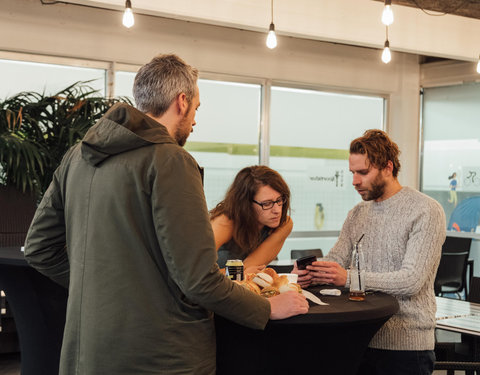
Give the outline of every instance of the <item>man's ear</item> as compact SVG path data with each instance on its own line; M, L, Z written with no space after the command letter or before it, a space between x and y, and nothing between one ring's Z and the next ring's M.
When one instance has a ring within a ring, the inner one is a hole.
M384 169L388 174L389 175L393 175L393 164L391 160L390 159L387 163L387 164Z
M186 97L186 94L182 92L177 97L176 101L179 114L183 115L187 112L188 108L188 101Z

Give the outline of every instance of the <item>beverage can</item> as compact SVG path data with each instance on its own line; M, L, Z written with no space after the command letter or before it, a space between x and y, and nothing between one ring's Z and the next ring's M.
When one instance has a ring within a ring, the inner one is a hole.
M227 260L226 265L226 276L232 280L236 280L239 281L243 280L244 268L242 260L236 259L232 259L234 260Z

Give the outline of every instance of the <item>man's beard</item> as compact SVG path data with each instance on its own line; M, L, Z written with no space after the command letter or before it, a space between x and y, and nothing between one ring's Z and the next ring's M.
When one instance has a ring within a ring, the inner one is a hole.
M190 134L190 132L186 132L185 129L188 126L186 122L187 120L187 116L186 114L182 120L181 120L176 128L174 135L174 137L178 144L182 147L185 145L186 141Z
M177 128L174 135L175 139L179 146L183 147L186 143L187 137L188 139L189 134L186 134L182 133L181 129Z
M375 200L383 196L385 192L385 186L386 184L380 173L379 173L372 183L371 189L369 189L366 195L361 197L364 201L368 201Z
M190 134L190 132L186 132L184 129L188 127L187 120L188 122L187 117L190 111L191 107L191 103L189 103L187 110L182 120L181 119L179 123L177 126L174 134L174 138L182 148L185 144Z

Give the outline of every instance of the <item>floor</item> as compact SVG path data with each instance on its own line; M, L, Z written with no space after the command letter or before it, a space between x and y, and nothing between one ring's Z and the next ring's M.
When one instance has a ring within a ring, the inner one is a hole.
M20 358L19 354L0 354L0 375L20 375ZM446 371L434 371L433 375L446 375ZM463 374L463 371L457 371L456 374Z
M3 375L20 375L20 355L18 354L0 354L0 374Z

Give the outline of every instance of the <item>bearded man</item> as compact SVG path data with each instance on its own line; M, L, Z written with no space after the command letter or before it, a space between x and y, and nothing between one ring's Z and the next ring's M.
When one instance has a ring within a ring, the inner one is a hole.
M435 306L434 281L446 235L445 215L441 206L433 199L409 187L402 187L397 178L400 167L398 146L382 130L368 130L360 137L350 143L349 167L353 177L353 185L363 200L350 211L336 243L324 260L315 262L304 271L294 268L294 272L299 274L299 282L303 288L313 283L326 283L348 287L350 283L349 270L344 269L350 265L353 246L362 237L365 268L365 285L368 290L379 291L393 295L398 301L399 311L387 321L371 340L358 374L407 375L432 373L435 359L434 352Z

